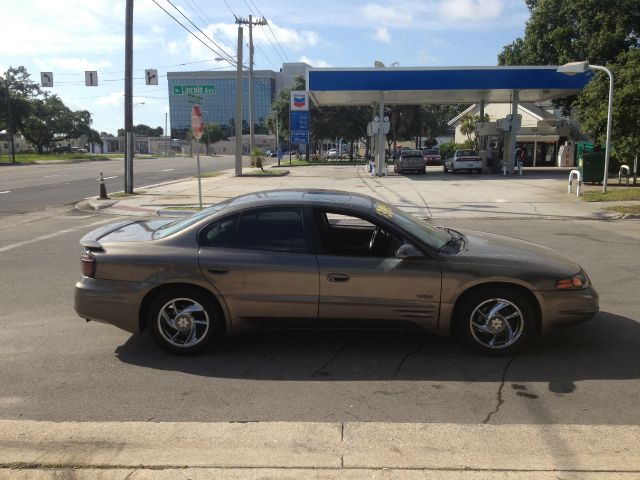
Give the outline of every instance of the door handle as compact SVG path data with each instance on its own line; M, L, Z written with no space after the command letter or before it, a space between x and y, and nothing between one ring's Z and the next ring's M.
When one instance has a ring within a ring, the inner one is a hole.
M345 274L337 273L332 273L326 275L327 280L331 282L347 282L350 280L350 276Z
M217 267L211 267L207 268L207 270L209 273L216 274L224 274L229 272L229 268L220 266L215 266Z

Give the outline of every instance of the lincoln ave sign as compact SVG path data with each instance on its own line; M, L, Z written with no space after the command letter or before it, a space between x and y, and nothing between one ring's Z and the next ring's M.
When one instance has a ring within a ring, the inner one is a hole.
M215 86L211 85L173 85L173 95L215 95Z

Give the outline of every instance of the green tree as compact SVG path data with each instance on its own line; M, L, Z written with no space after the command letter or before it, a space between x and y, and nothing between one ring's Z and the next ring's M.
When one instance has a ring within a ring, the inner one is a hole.
M610 67L614 76L615 84L613 107L612 137L613 149L620 164L632 162L634 156L640 152L640 81L640 49L631 49L630 51L622 53ZM588 132L597 143L604 143L606 138L609 81L607 75L599 75L591 81L578 98L577 106L583 129ZM618 167L615 163L611 167L617 171Z
M478 151L479 147L477 141L476 123L481 121L480 115L476 115L466 114L462 119L460 130L463 135L467 136L467 141L464 143L470 147ZM485 114L483 122L489 121L489 115Z
M526 0L531 16L526 25L524 38L519 38L505 47L498 57L500 65L545 65L562 64L572 61L587 60L594 64L605 64L612 61L621 53L640 45L640 0Z
M638 88L638 60L640 45L640 0L526 0L531 16L526 26L524 38L519 38L505 47L498 57L499 63L503 65L526 64L562 64L572 61L586 60L593 64L605 65L613 71L615 83L612 140L616 152L620 157L629 156L636 153L640 145L640 132L638 114L640 110L640 96ZM578 113L583 129L598 141L602 141L605 135L608 104L608 76L599 71L579 96L556 102L568 110L577 102Z
M51 95L46 93L40 98L30 100L31 114L22 124L20 130L27 140L36 145L38 153L42 154L44 148L58 142L86 135L92 141L100 142L98 133L90 127L92 122L90 112L86 111L73 111L68 108L57 95Z
M164 131L162 127L159 126L155 128L153 128L145 124L139 124L134 126L133 127L133 131L134 135L139 136L159 137L163 135ZM125 132L124 128L120 128L117 132L118 136L125 136Z
M11 158L13 163L15 160L14 135L21 128L23 123L29 116L31 112L30 102L40 91L38 85L31 82L29 73L23 65L16 68L10 67L4 73L0 75L0 130L6 130L11 144Z
M206 155L209 155L209 148L210 144L215 143L219 141L227 138L224 133L220 126L215 123L207 123L204 127L203 133L200 139L200 143L206 145Z

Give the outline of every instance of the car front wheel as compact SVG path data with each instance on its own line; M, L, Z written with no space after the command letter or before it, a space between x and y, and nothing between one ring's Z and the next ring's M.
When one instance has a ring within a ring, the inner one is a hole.
M512 354L520 348L534 332L535 314L530 301L527 297L518 291L494 289L482 289L465 298L463 307L459 310L459 314L456 320L459 332L471 346L482 353L496 356Z
M161 347L169 352L181 355L191 355L200 353L208 348L211 344L222 332L222 318L216 305L205 295L198 291L186 288L181 288L163 293L154 299L148 312L147 323L152 339Z

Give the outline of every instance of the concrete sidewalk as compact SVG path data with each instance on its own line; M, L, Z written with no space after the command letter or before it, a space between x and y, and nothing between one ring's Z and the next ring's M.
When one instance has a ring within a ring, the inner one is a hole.
M429 167L426 175L403 176L392 174L382 178L370 176L362 165L336 166L305 166L288 168L286 162L279 168L290 170L289 175L276 177L235 177L232 170L221 172L218 176L202 179L203 205L210 205L244 193L273 189L300 188L334 189L367 194L425 218L441 219L454 218L543 218L566 219L617 219L621 215L604 208L621 202L591 203L582 201L573 194L567 194L568 175L565 171L527 170L523 176L509 177L487 174L443 174L439 167ZM142 188L139 195L105 201L90 200L84 204L118 215L181 215L180 209L191 210L198 205L198 186L196 178Z
M66 422L11 421L3 419L0 423L0 478L103 478L138 479L143 478L332 479L379 478L392 479L445 478L449 479L506 478L535 479L566 478L640 478L640 426L582 425L475 425L456 424L267 422L234 423Z

